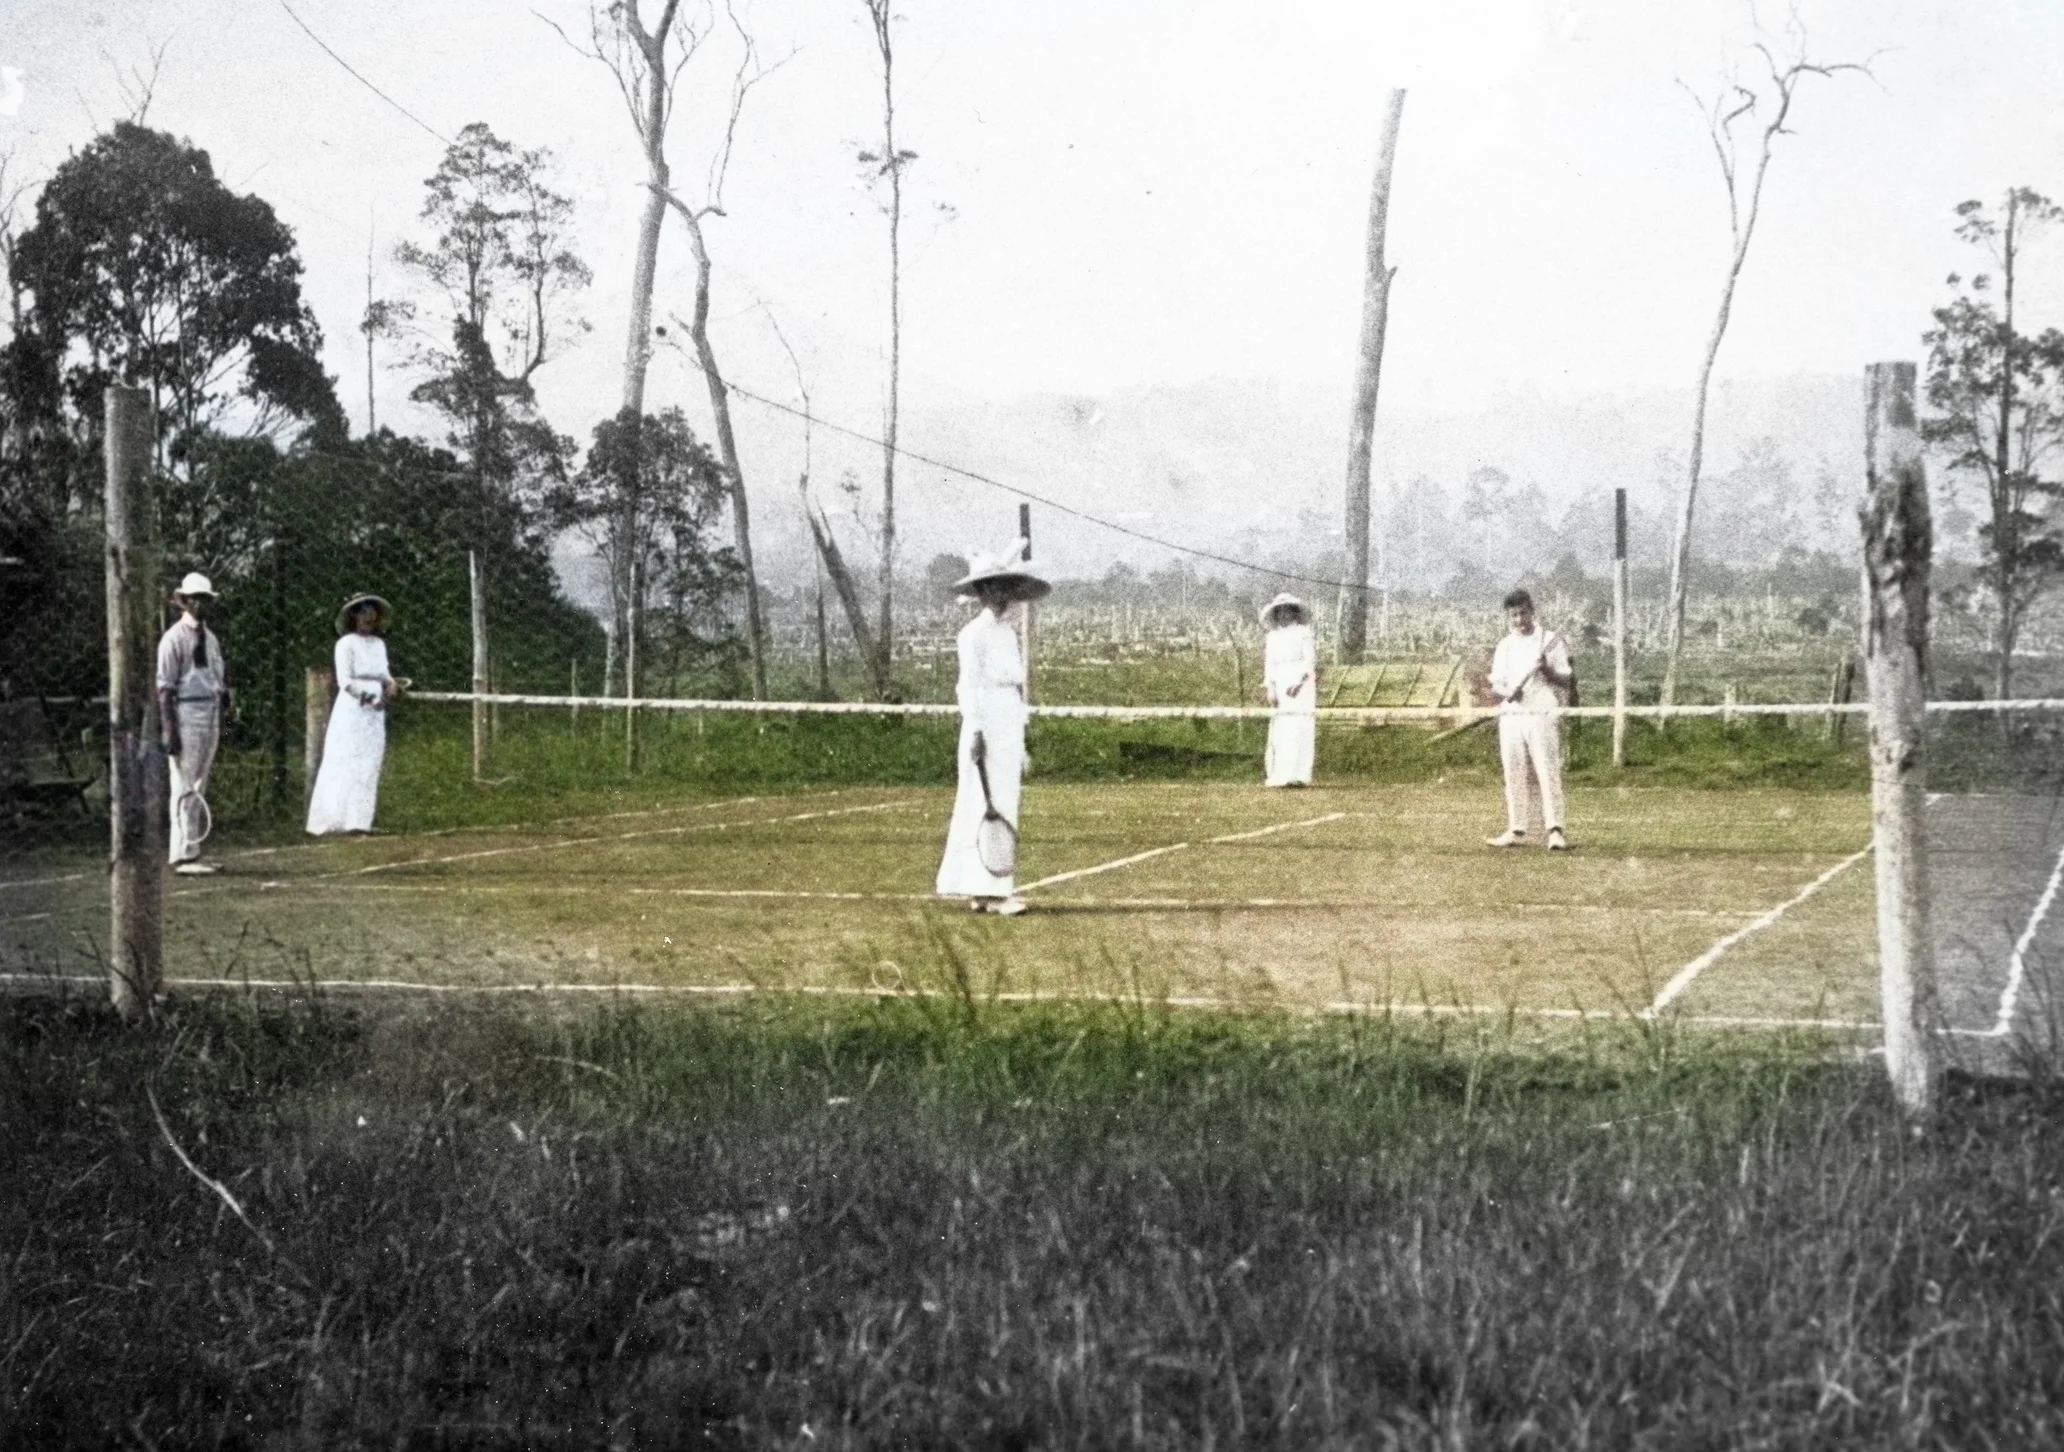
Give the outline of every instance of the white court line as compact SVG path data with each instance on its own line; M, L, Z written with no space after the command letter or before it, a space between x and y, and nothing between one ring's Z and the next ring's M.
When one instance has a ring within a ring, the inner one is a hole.
M1084 868L1054 874L1018 888L1018 893L1025 893L1057 883L1116 870L1164 855L1188 849L1191 845L1188 841L1150 849L1127 857Z
M5 881L0 881L0 891L23 888L60 884L85 880L90 874L83 872L35 879L24 879Z
M1336 811L1311 818L1280 823L1249 831L1208 838L1209 844L1222 844L1249 840L1296 828L1321 824L1343 819L1349 814L1343 811Z
M710 810L723 807L758 803L768 798L759 795L680 804L668 807L600 813L587 813L531 821L473 824L419 831L374 834L378 838L404 842L471 833L504 832L512 834L572 823L593 822ZM329 845L338 839L327 837L221 854L225 860L239 860L309 850ZM834 788L825 791L776 794L796 798L841 795L852 788Z
M622 994L655 997L776 997L937 999L961 996L951 990L916 987L813 985L772 988L750 983L672 985L616 982L547 982L491 984L455 984L385 979L288 980L176 977L165 980L168 987L313 992L384 992L482 996ZM1315 1005L1305 1011L1329 1016L1468 1017L1509 1017L1559 1021L1632 1022L1639 1017L1623 1011L1410 1002L1336 1001ZM1688 1016L1677 1021L1687 1025L1724 1028L1876 1030L1877 1023L1840 1020ZM980 995L983 1001L1018 1004L1093 1002L1140 1006L1137 996L1084 994L1063 990L1023 990ZM1209 996L1171 995L1143 1001L1150 1007L1246 1012L1259 1006L1252 1002ZM100 975L0 973L0 984L73 984L97 987L106 981Z
M1054 874L1018 888L1019 893L1029 892L1058 883L1117 870L1164 855L1188 849L1194 844L1185 841L1159 847L1101 864ZM1335 812L1311 818L1273 824L1264 828L1206 839L1206 846L1252 839L1277 832L1342 819L1347 813Z
M626 841L650 837L728 830L738 827L786 824L855 814L908 808L913 803L897 801L732 822L696 823L683 826L558 840L544 843L530 843L436 857L420 857L313 875L300 881L311 882L362 876L414 867L441 865L507 855L531 853L602 843ZM296 885L292 880L260 883L261 889Z
M2064 852L2060 852L2057 862L2044 889L2010 955L2007 982L2003 989L1995 1023L1982 1037L2006 1037L2017 1009L2020 991L2026 976L2026 954L2058 894L2060 883L2064 883Z
M1749 923L1717 940L1704 952L1681 967L1664 986L1650 1006L1639 1015L1644 1019L1654 1019L1704 972L1742 940L1775 924L1787 911L1805 901L1839 875L1871 853L1872 847L1866 846L1814 879L1790 899L1759 915Z

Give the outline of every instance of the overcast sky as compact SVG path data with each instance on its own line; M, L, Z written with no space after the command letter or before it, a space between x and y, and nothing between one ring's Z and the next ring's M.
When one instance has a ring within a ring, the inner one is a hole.
M936 408L960 394L1085 393L1218 376L1345 381L1351 372L1360 300L1363 219L1387 87L1408 88L1391 211L1390 259L1398 266L1383 396L1392 407L1457 407L1493 385L1582 392L1685 386L1710 325L1728 243L1723 191L1701 116L1683 86L1709 92L1748 56L1750 8L1739 0L1515 0L1238 4L1201 0L906 0L897 20L899 140L918 153L906 200L906 402ZM1949 233L1955 204L2017 183L2064 195L2064 5L2051 0L1808 0L1802 9L1814 57L1871 62L1872 73L1807 82L1774 164L1720 373L1741 378L1854 371L1874 359L1912 357L1948 270L1971 262ZM148 121L207 148L226 183L267 198L296 230L341 393L356 423L366 407L359 337L369 228L381 293L403 289L391 243L409 232L442 146L326 57L275 0L8 0L0 66L19 69L23 89L0 134L19 174L41 176L125 110L121 77L166 47ZM770 309L800 353L820 407L868 421L878 413L886 336L885 229L854 156L879 135L879 70L861 0L751 0L740 9L767 58L789 58L750 95L713 245L718 260L717 343L737 380L773 393L793 384L765 318ZM540 380L552 421L581 439L617 397L641 166L614 84L538 17L582 28L585 6L563 0L288 0L341 56L439 132L484 120L509 141L555 151L597 282L582 304L595 332ZM670 147L677 175L692 193L709 154L710 111L690 100ZM688 306L687 249L671 218L662 251L660 314ZM716 41L687 77L691 92L718 98L734 58ZM380 382L382 419L408 424L405 377ZM657 401L700 398L678 366L662 366ZM2049 311L2060 289L2037 280L2029 306ZM2049 245L2048 276L2064 272L2062 238Z

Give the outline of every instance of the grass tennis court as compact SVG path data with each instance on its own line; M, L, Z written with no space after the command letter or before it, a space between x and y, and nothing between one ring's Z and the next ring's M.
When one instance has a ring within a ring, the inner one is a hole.
M1672 1001L1701 1018L1874 1019L1868 868L1851 860L1868 839L1868 804L1856 795L1785 790L1577 789L1570 808L1579 849L1565 856L1484 848L1499 805L1488 791L1437 784L1323 787L1292 794L1217 782L1031 785L1020 879L1038 910L1015 922L978 918L929 897L950 794L935 788L863 788L756 793L519 826L386 836L224 854L224 876L170 885L167 958L174 977L301 976L479 986L636 984L670 988L967 989L982 995L1141 997L1289 1009L1353 1006L1632 1014L1646 1009L1679 969L1830 872L1825 891L1719 957ZM92 943L104 929L98 873L8 891L0 926L10 958L66 972L96 972Z

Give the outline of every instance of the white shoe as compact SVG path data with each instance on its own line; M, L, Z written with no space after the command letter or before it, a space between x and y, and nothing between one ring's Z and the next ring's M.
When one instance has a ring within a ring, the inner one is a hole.
M195 859L174 864L172 870L175 874L185 876L203 876L214 875L222 871L219 865Z
M1028 903L1021 897L1013 896L1009 898L991 901L987 909L991 913L1002 916L1014 916L1024 914L1028 909Z
M1498 835L1486 839L1486 845L1501 848L1511 848L1525 845L1526 835L1523 830L1510 829Z
M1546 845L1548 850L1554 852L1565 852L1571 849L1562 829L1558 827L1549 829Z

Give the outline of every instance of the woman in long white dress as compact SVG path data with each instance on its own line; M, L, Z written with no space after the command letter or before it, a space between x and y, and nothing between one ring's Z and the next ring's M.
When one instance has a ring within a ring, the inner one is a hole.
M1280 594L1261 610L1264 629L1263 687L1268 703L1273 709L1265 754L1265 785L1269 787L1309 786L1314 767L1317 699L1317 653L1310 609L1294 595Z
M381 633L390 613L387 602L375 595L360 595L347 602L337 618L340 635L333 652L337 692L324 740L324 749L308 811L306 830L311 835L371 831L376 810L379 780L385 755L387 709L398 690Z
M1025 746L1027 674L1020 635L1011 617L1017 605L1043 597L1051 588L1025 560L1022 542L1001 559L970 558L970 573L953 586L957 594L980 601L984 608L957 635L957 701L961 712L957 793L935 886L938 896L967 898L975 911L1010 916L1023 912L1027 904L1015 892L1014 874L995 875L984 864L976 842L986 810L979 763L986 769L990 800L1014 830L1018 825Z

